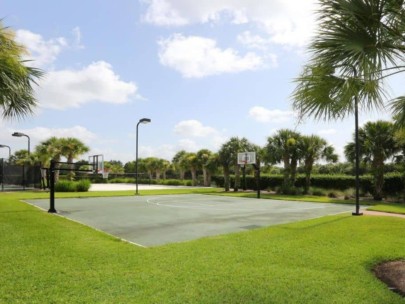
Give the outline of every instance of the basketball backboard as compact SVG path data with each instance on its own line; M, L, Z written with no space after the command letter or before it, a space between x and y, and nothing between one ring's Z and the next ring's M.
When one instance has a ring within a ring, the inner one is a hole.
M243 153L238 153L238 158L237 160L239 165L255 164L256 162L256 152L241 152Z

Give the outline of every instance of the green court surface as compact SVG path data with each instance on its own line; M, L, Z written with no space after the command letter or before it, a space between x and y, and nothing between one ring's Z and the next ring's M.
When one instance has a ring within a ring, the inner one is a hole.
M78 198L70 199L57 199L55 205L58 214L141 246L147 247L192 240L203 237L231 233L308 219L345 212L353 211L353 206L345 205L257 199L192 194L190 195L173 195L118 197ZM45 210L49 209L49 200L31 200L27 202Z

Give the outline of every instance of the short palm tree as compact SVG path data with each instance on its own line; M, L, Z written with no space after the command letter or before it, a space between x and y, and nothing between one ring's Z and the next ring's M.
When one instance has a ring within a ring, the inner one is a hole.
M387 96L383 89L383 80L392 75L405 71L405 66L401 65L405 58L405 2L400 0L320 0L320 7L318 13L319 28L310 46L312 57L300 76L296 80L297 86L293 94L293 107L300 112L301 117L312 116L318 119L338 119L354 112L355 120L355 142L358 143L358 108L367 110L382 107ZM359 145L356 143L356 215L359 215Z
M41 70L31 67L26 66L26 61L22 60L22 56L25 52L25 48L17 43L15 41L14 33L8 28L3 26L0 20L0 106L2 109L2 116L5 118L21 118L32 112L37 103L34 94L33 84L43 76L43 72Z
M359 129L359 134L360 156L363 162L367 164L371 164L372 173L374 178L373 196L375 200L381 200L383 199L384 167L385 161L393 157L396 153L400 151L394 136L395 136L394 128L392 123L385 121L378 121L376 122L369 122ZM345 154L349 161L353 161L355 157L355 143L352 142L345 146Z

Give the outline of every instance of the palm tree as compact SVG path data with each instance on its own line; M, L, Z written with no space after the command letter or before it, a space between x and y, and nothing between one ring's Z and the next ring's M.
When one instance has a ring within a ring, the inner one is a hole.
M218 168L220 165L218 153L211 153L205 165L206 172L207 176L206 186L210 186L211 185L211 181L212 175L216 173L218 170Z
M26 51L24 47L15 42L14 32L8 28L3 26L0 20L0 105L3 111L2 116L5 118L20 118L32 113L33 109L36 105L36 100L34 96L34 90L32 85L43 76L43 72L38 69L26 66L22 56Z
M212 152L210 150L206 149L202 149L197 152L197 157L199 165L199 168L201 168L203 172L203 185L205 186L209 186L208 179L208 169L207 169Z
M225 191L229 191L230 185L230 169L233 165L235 176L234 191L236 192L240 187L240 167L237 161L237 154L243 152L251 152L255 151L255 146L251 143L245 138L232 137L232 138L222 145L218 153L220 162L224 169L224 177Z
M310 46L312 57L300 76L296 80L297 86L293 94L293 107L300 112L300 117L313 116L317 119L338 119L353 113L355 117L356 169L356 211L353 215L359 215L359 161L358 128L358 114L359 108L368 110L382 107L385 95L382 85L383 80L392 75L405 71L405 67L397 63L404 62L405 54L404 34L405 26L405 5L403 1L393 0L320 0L320 7L318 13L319 28Z
M328 144L324 139L320 137L315 135L310 136L301 136L301 141L302 149L304 154L303 158L305 175L306 176L305 183L305 187L304 192L307 194L310 186L310 181L312 169L315 162L322 159L336 163L338 159L338 155L334 153L334 148Z
M185 150L180 150L182 151L177 152L173 158L172 161L172 163L174 167L178 172L179 170L179 176L181 180L184 180L185 171L186 167L182 166L181 160L183 156L187 153Z
M373 196L375 200L382 200L383 196L384 170L384 165L386 160L392 158L399 150L399 148L394 137L395 136L394 127L392 123L385 121L378 121L376 122L369 122L364 125L364 127L359 129L359 134L360 156L364 163L371 163L371 167L374 180L374 191ZM345 155L349 161L353 161L355 157L355 142L352 142L345 146Z
M300 146L300 142L301 134L297 132L287 129L280 129L273 137L268 137L266 146L264 148L264 160L271 164L283 163L284 168L283 173L284 176L283 181L283 187L282 185L283 192L289 192L292 186L294 186L296 178L296 173L299 160L302 158L302 147Z
M56 162L56 164L55 168L58 169L59 167L59 163L63 154L62 146L60 138L52 137L42 142L38 145L35 148L35 152L39 155L43 162L43 166L49 166L50 161L52 160ZM56 170L55 175L55 182L57 182L59 178L59 170Z
M72 164L74 160L83 154L88 152L90 150L88 146L87 146L82 142L79 139L71 137L67 137L69 138L61 138L59 139L61 147L61 155L65 157L70 165L71 170L75 169L73 164ZM68 174L68 178L72 180L74 179L75 173L74 171L69 171Z
M187 168L190 170L192 177L192 184L193 186L197 185L197 171L199 167L199 161L196 153L189 152L182 156L181 163L182 166Z

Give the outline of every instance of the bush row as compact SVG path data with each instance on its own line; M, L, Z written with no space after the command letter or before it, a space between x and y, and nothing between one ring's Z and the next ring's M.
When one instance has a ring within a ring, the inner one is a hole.
M58 192L87 192L91 186L91 182L88 180L73 181L63 180L59 180L55 185L55 191Z
M355 187L355 177L346 175L313 175L311 178L311 186L326 189L335 189L343 191ZM391 174L386 174L384 180L384 186L383 190L385 193L396 194L404 190L404 179L402 175L397 173L393 173ZM260 190L274 189L282 186L283 180L283 175L262 175L260 181ZM373 193L373 177L368 175L360 177L360 187L364 193L368 192ZM247 189L257 189L256 184L256 179L252 176L246 176L246 185ZM224 187L224 176L213 176L212 181L219 187ZM299 175L294 186L298 187L304 187L305 183L305 176ZM231 188L234 184L234 176L231 176ZM241 189L243 184L243 178L241 178Z

